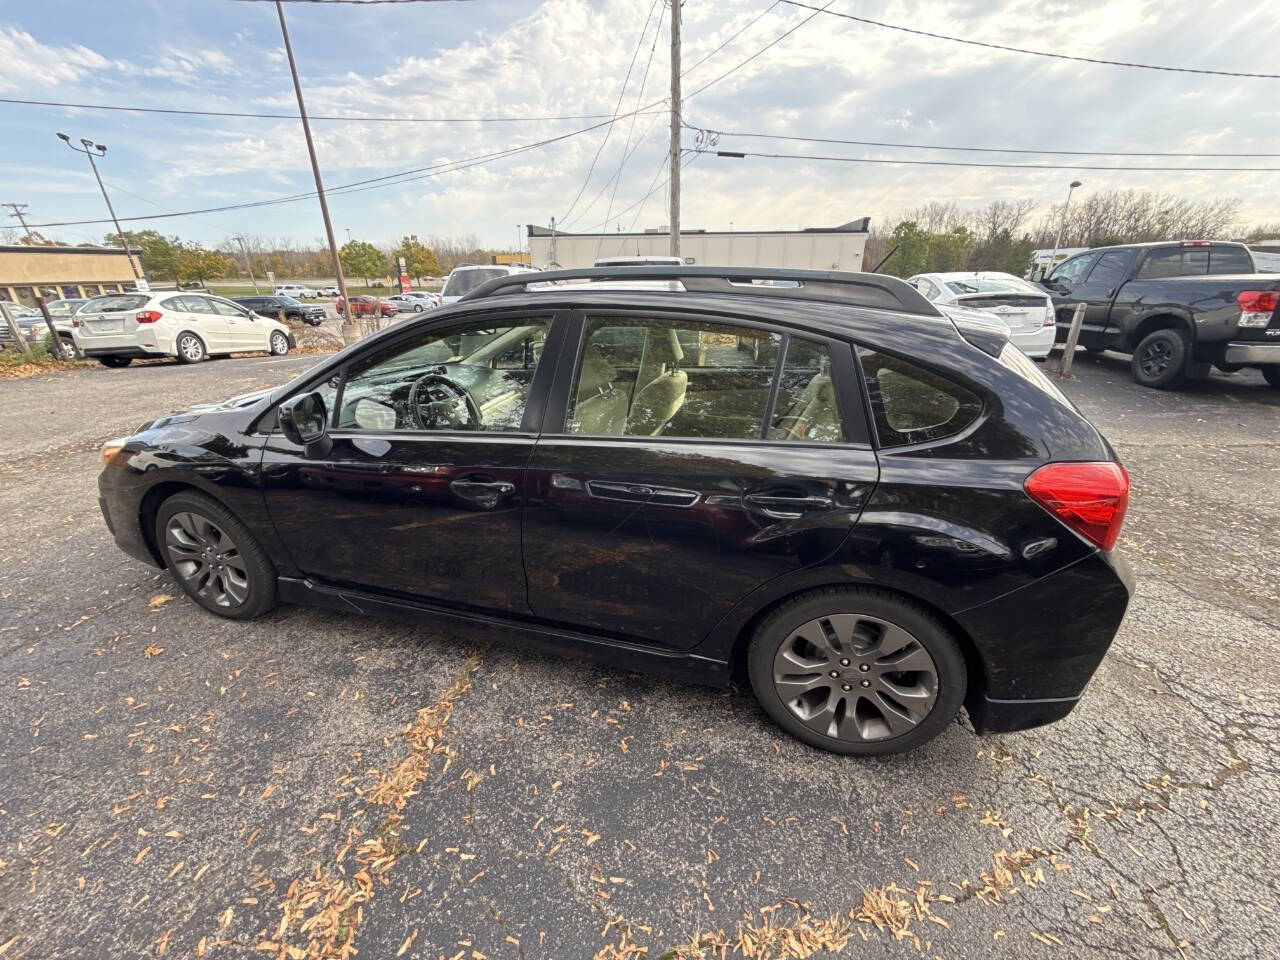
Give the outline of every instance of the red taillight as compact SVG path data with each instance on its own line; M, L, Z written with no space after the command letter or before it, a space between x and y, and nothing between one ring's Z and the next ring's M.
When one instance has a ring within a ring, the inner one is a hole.
M1201 240L1197 241L1193 240L1184 240L1180 242L1182 247L1201 247L1210 246L1212 242Z
M140 324L145 324L154 323L160 320L163 315L161 312L153 310L144 310L137 312L135 320Z
M1119 464L1112 462L1068 462L1046 464L1025 479L1024 488L1030 497L1087 540L1104 550L1111 550L1116 543L1128 505L1129 479L1126 471Z
M1275 310L1280 301L1280 291L1243 291L1238 294L1237 300L1242 311L1249 312L1265 312L1269 314Z

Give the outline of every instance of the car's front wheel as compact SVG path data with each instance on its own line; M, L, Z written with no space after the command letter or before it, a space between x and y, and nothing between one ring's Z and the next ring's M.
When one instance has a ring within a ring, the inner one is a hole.
M908 751L935 737L955 718L964 699L967 677L963 655L944 625L919 605L868 588L829 588L795 597L772 612L758 627L748 649L748 670L754 691L764 709L783 729L812 746L852 755L882 755Z
M179 335L175 344L176 353L179 361L183 363L195 363L206 359L206 350L203 341L197 336L189 332L185 332Z
M275 331L270 338L270 347L269 352L273 355L282 356L288 353L289 349L289 344L288 337L280 331Z
M221 616L242 620L253 619L276 605L276 572L265 552L247 528L218 502L201 493L190 491L176 494L163 502L156 516L155 536L166 565L185 592L206 609Z

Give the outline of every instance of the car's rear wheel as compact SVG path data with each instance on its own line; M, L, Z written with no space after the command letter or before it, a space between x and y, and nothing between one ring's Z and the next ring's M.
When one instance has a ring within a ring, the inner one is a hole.
M155 536L166 565L185 592L206 609L221 616L242 620L253 619L276 605L276 571L261 546L244 525L214 499L197 492L177 493L163 502L156 516Z
M177 339L175 346L178 359L183 363L195 363L206 359L206 350L203 341L197 336L189 332L183 332Z
M83 359L83 355L79 348L75 345L74 339L68 335L59 335L59 340L64 357L69 357L77 360Z
M287 336L279 331L275 331L270 338L270 354L278 356L282 356L288 353L289 347L289 342Z
M98 358L99 362L103 365L110 368L121 368L126 367L132 363L133 358L128 356L107 355Z
M880 755L905 752L932 739L954 719L964 699L967 677L963 655L943 624L922 607L879 591L863 588L829 588L799 596L775 609L757 628L748 651L748 670L754 691L767 713L785 730L810 745L849 755Z
M1133 378L1141 385L1157 389L1167 389L1177 387L1185 380L1189 342L1187 334L1181 330L1169 328L1153 331L1141 340L1134 352L1131 367Z

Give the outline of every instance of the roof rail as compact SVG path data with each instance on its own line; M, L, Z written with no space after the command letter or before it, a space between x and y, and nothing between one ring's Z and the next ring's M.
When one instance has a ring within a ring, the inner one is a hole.
M732 294L818 301L873 307L935 317L942 315L918 290L900 279L880 274L776 268L693 266L672 265L589 268L520 273L487 281L462 297L461 301L472 301L516 290L527 291L531 285L550 285L573 280L680 281L686 292ZM537 292L559 292L554 287Z

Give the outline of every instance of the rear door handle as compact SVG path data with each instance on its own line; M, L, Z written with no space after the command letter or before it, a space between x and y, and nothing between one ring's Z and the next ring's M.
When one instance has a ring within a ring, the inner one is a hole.
M775 519L797 519L807 512L829 509L834 505L831 498L819 496L780 496L761 494L748 494L743 497L744 503Z

